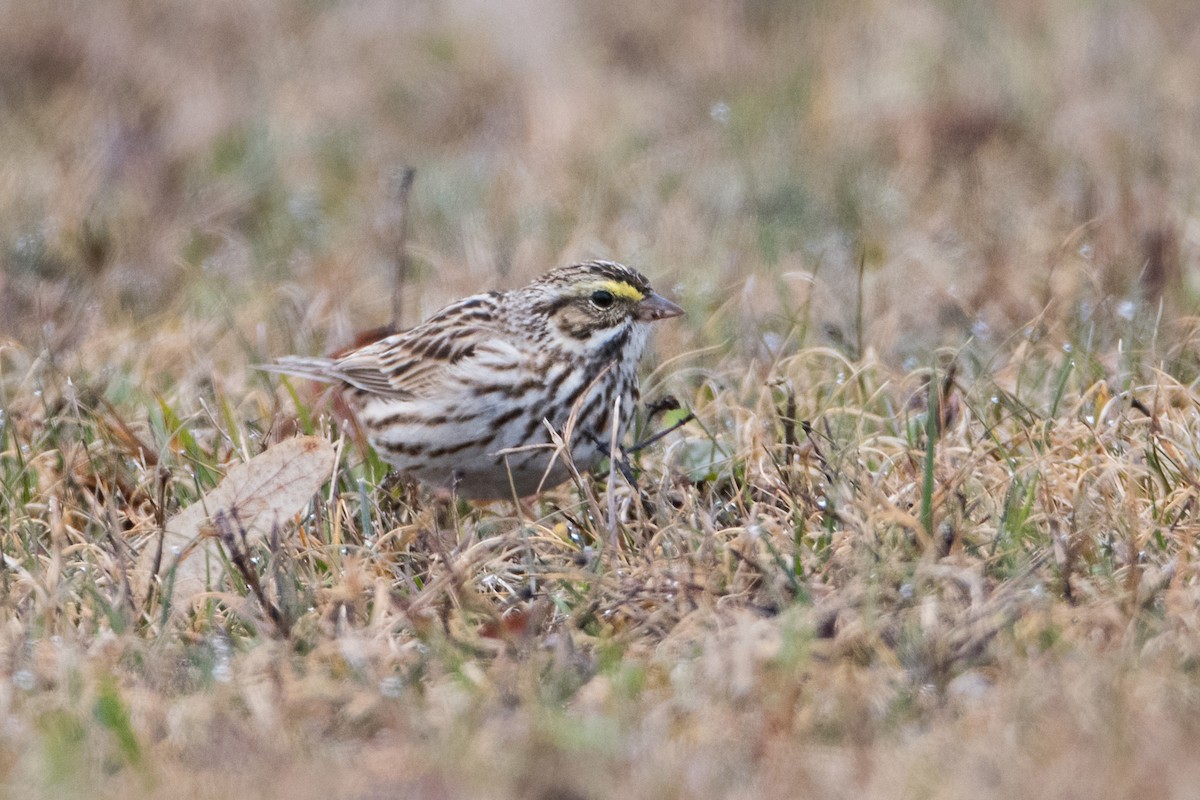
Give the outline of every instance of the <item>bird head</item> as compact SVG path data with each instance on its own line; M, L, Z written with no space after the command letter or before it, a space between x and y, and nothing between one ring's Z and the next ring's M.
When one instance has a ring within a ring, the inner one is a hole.
M597 347L648 323L684 314L681 307L653 291L646 277L631 268L613 262L593 261L552 270L532 285L542 296L536 308L547 316L551 326L566 339L584 343L589 347Z

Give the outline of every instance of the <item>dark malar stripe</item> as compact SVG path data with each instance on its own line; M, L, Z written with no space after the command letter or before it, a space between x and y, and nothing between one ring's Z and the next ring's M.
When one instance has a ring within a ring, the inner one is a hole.
M620 333L604 345L596 355L596 359L603 362L607 362L611 360L619 359L629 339L630 333L630 327L625 327Z

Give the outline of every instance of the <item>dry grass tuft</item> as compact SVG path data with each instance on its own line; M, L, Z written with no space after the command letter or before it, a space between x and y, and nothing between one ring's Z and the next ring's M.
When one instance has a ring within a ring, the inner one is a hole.
M1194 267L1200 6L1165 0L1124 7L1060 3L602 3L287 4L276 0L52 5L11 0L0 35L0 786L16 797L834 797L1191 796L1199 705L1197 471L1200 467ZM248 368L281 353L329 351L396 317L409 322L476 288L516 284L558 262L598 255L637 263L690 314L659 332L629 479L605 469L537 499L532 520L508 505L447 505L395 480L324 397ZM282 452L299 476L282 492L256 473ZM407 285L392 291L401 218L409 231ZM319 466L291 452L306 435L330 443ZM208 538L177 570L175 546L199 531ZM201 498L237 513L199 515ZM405 166L418 168L411 191L398 191Z

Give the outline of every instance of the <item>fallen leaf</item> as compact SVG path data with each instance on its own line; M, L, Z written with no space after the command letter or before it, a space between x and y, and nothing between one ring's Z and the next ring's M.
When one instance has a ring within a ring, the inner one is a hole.
M312 497L331 476L336 458L334 448L327 440L317 437L299 437L281 442L245 463L234 465L222 481L202 498L166 521L159 575L166 576L174 569L172 597L176 608L187 608L198 594L207 591L210 577L218 579L223 562L219 557L211 521L222 513L244 530L246 546L252 546L303 509ZM152 543L140 555L134 586L143 597L151 579L158 548Z

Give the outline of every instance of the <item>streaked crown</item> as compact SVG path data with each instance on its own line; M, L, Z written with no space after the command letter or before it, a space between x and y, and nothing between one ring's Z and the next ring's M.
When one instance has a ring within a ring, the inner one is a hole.
M602 342L617 341L613 338L629 328L640 328L641 324L681 314L682 309L654 292L645 276L633 269L615 262L593 261L552 270L528 286L524 291L531 295L533 312L546 315L553 329L566 339L598 347ZM639 352L644 333L632 341L640 343L633 349Z
M636 270L618 263L606 261L593 261L554 269L535 281L532 285L571 289L573 294L582 296L597 290L605 290L617 297L632 303L639 302L651 294L652 290L648 279Z

